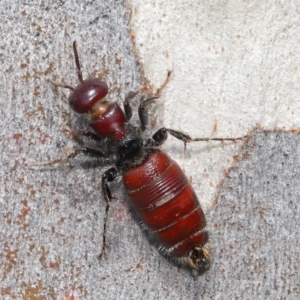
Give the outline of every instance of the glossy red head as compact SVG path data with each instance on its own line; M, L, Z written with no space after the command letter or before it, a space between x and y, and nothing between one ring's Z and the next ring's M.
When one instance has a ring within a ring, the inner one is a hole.
M100 101L107 95L108 91L108 87L106 83L97 78L91 78L93 79L88 79L81 82L73 91L68 98L70 107L76 112L79 113L85 113L91 110L94 105L99 101Z

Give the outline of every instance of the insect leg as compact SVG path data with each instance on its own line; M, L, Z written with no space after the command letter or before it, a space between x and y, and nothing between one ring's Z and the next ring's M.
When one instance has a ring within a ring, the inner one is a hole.
M100 158L105 156L105 155L101 150L93 148L85 147L76 147L72 146L72 147L67 147L62 157L50 160L51 161L34 164L30 164L31 168L33 166L43 166L52 165L58 163L66 163L78 155L82 153L96 157Z
M123 104L126 120L127 122L131 119L132 115L132 108L130 104L130 100L134 98L137 94L140 91L130 91L126 96Z
M84 136L87 137L96 142L98 142L104 139L102 138L104 137L102 137L95 133L91 131L85 130L81 130L79 133Z
M147 105L154 101L154 100L158 98L158 96L154 96L149 98L141 97L140 102L140 104L138 110L139 117L141 125L140 126L140 127L143 132L147 128L148 122L148 112Z
M118 172L116 168L114 167L113 167L104 172L102 176L101 186L101 190L105 203L105 212L103 228L103 239L102 248L100 253L97 259L101 259L104 254L106 246L106 239L107 221L109 208L112 197L111 194L108 184L108 182L110 182L114 181L117 176Z
M183 132L163 127L153 134L152 139L148 140L147 142L147 146L153 147L157 147L163 144L166 140L167 139L168 133L175 137L176 138L184 142L185 145L190 142L201 141L207 141L205 142L214 141L222 141L220 142L227 141L232 141L234 142L238 140L242 140L248 137L247 135L242 137L234 138L193 138L187 134L183 133Z

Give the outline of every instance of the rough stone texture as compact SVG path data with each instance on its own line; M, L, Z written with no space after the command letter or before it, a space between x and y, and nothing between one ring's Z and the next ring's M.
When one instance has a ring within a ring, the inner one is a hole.
M106 258L99 262L96 258L100 251L104 209L99 187L102 168L93 169L84 163L86 158L80 157L67 166L31 167L27 164L43 162L60 156L71 140L65 132L70 126L73 116L68 107L67 100L68 90L55 89L47 80L51 79L75 85L77 81L71 45L73 40L77 40L84 75L103 75L111 88L110 99L122 101L126 92L137 89L143 83L139 64L133 54L132 40L128 30L128 14L124 1L25 1L21 4L15 1L2 1L0 5L1 33L0 54L0 126L1 130L0 189L0 291L1 299L62 299L73 294L78 299L299 299L298 253L299 249L299 135L297 131L254 131L237 156L233 168L224 177L216 204L208 213L213 261L211 269L204 276L193 278L187 271L177 268L161 257L145 238L139 227L132 218L118 184L113 184L114 196L108 226L108 249ZM210 168L204 170L197 164L205 154L213 151L212 160L228 146L237 152L238 146L209 144L188 146L184 157L181 143L174 141L168 152L174 159L179 156L198 193L202 176L209 176ZM176 116L166 99L161 105L160 117L167 115ZM291 85L283 90L293 96L297 86ZM279 113L275 108L270 115L275 121ZM299 27L289 18L290 29ZM294 125L298 123L288 114L287 119ZM270 12L275 15L282 10L273 8ZM286 10L287 19L293 6L289 6ZM278 73L285 69L275 64ZM178 102L179 110L187 104ZM216 186L212 183L212 189L217 193ZM290 45L287 50L295 51Z

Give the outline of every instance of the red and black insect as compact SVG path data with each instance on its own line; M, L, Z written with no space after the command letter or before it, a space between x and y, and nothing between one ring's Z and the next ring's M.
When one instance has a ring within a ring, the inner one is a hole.
M109 183L114 181L117 177L121 175L130 200L138 215L142 220L143 224L155 238L159 247L163 253L183 265L199 271L204 271L208 269L210 264L210 257L208 247L208 235L205 217L196 195L187 178L176 162L158 148L166 141L168 133L185 143L196 141L207 141L211 140L222 141L227 140L234 141L243 138L212 138L193 138L179 131L162 127L148 139L142 138L142 133L146 130L148 116L147 105L158 97L142 98L138 110L140 121L140 128L129 124L132 114L130 99L136 94L132 93L124 100L124 112L117 102L108 102L105 98L108 92L108 87L106 83L96 78L83 80L75 42L73 47L78 76L80 83L76 88L67 85L52 83L57 86L71 89L72 92L69 97L69 104L76 113L83 114L87 118L91 131L82 133L95 140L104 139L110 146L105 148L77 147L69 157L82 153L102 158L112 157L114 166L103 173L101 185L102 193L106 206L102 250L100 256L105 252L106 224L109 206L112 198Z

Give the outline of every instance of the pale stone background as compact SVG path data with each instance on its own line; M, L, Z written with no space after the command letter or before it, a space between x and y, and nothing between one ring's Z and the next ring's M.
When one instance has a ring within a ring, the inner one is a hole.
M0 224L1 246L0 251L1 299L59 299L72 294L78 299L298 299L300 294L298 266L299 248L299 119L299 53L300 43L299 1L163 1L120 1L22 1L0 1L1 36L0 49L0 113L1 143ZM203 276L196 278L166 261L148 242L131 216L121 190L116 185L108 226L109 232L107 258L99 262L96 257L100 250L104 208L99 188L102 169L82 168L83 157L77 158L71 166L30 168L26 164L45 161L60 156L71 140L64 132L73 118L66 102L68 91L54 89L47 80L63 81L75 85L77 81L71 45L73 40L77 40L84 75L104 75L110 87L110 98L121 102L126 92L137 89L148 79L155 90L164 80L168 70L174 71L156 106L158 113L153 116L158 124L187 132L196 137L210 136L235 137L251 133L250 139L244 143L222 145L213 143L189 145L184 153L182 143L171 138L163 148L180 163L193 184L206 211L210 229L213 261L211 269ZM252 131L258 124L263 128Z

